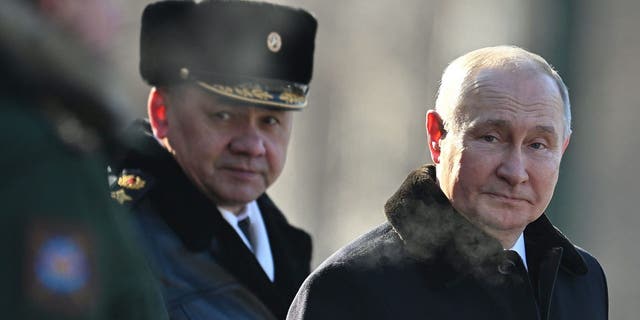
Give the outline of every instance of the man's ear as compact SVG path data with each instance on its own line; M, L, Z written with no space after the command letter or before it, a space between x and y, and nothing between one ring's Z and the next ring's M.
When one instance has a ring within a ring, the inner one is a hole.
M562 153L563 155L566 150L568 146L570 141L571 133L569 133L565 139L563 143L562 149Z
M153 87L149 93L148 104L148 114L152 130L156 138L160 139L164 139L167 135L168 129L168 122L166 114L167 110L166 103L166 93L164 90Z
M441 150L441 139L445 138L446 132L444 128L444 124L439 114L434 110L429 110L426 115L426 129L428 136L428 143L431 156L434 164L438 164Z

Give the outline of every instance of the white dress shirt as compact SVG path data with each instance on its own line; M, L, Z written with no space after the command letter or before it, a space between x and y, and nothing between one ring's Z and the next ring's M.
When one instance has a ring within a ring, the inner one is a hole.
M267 232L262 215L256 201L252 201L245 206L241 212L237 216L233 213L220 207L218 209L226 221L230 224L247 247L251 250L267 276L273 282L275 276L273 258ZM238 222L242 220L248 216L250 220L249 232L254 243L253 249L251 243L247 238L238 225Z

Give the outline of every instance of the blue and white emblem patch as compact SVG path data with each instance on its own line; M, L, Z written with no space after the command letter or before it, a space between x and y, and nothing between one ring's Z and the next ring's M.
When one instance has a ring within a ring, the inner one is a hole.
M91 230L85 224L78 222L70 222L65 219L32 220L26 227L26 233L24 286L33 307L54 314L79 315L90 310L95 307L99 297L99 281L96 266L96 251Z
M86 286L90 277L89 265L87 255L83 248L74 240L69 236L55 235L50 237L44 241L36 254L35 259L34 270L38 280L43 286L55 293L62 294L72 294Z

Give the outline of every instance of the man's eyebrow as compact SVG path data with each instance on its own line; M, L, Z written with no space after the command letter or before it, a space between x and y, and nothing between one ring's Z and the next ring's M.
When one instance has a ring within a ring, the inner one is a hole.
M500 129L502 128L506 128L510 126L510 121L506 120L498 119L489 119L485 120L479 121L475 123L471 123L470 128L477 128L488 127ZM556 134L556 127L549 125L537 125L534 130L539 133L552 134Z
M554 135L556 134L556 131L554 126L538 125L535 129L536 132Z
M483 128L489 127L494 128L500 129L502 128L506 128L510 126L510 122L506 120L498 119L485 119L487 120L483 120L476 122L472 122L469 126L470 129Z

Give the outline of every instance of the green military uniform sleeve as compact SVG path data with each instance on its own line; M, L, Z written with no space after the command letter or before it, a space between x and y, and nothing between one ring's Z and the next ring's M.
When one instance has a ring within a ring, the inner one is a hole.
M0 185L0 251L4 255L0 270L0 300L7 304L2 318L16 319L167 319L160 294L132 238L128 216L110 200L105 172L106 167L100 153L83 151L77 146L64 142L55 126L37 110L16 102L0 102L0 143L4 149L0 162L3 173Z

